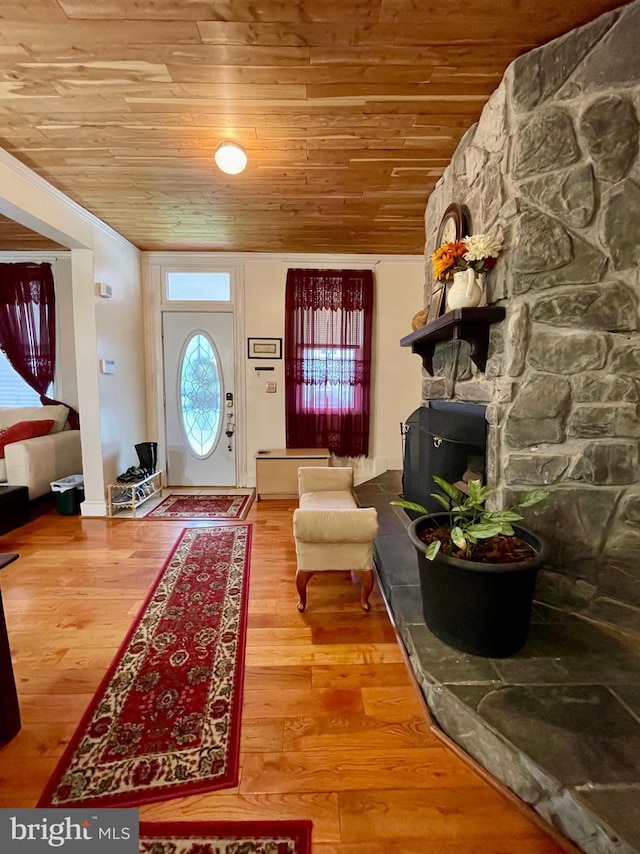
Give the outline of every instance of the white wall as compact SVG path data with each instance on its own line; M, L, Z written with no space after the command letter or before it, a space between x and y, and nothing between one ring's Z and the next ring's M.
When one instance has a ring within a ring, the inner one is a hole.
M78 410L79 404L78 399L77 374L75 356L75 336L73 310L73 290L71 256L67 255L56 260L54 268L54 277L56 292L57 338L56 393L58 399Z
M281 449L286 447L285 434L284 389L284 359L269 362L247 358L245 347L246 377L247 447L246 451L248 483L255 484L255 453L260 449ZM284 308L286 273L286 265L281 255L268 259L245 260L245 304L244 321L246 338L282 338L284 343ZM278 390L275 394L266 392L266 381L276 381ZM254 369L265 365L274 366L274 372L258 372Z
M372 455L376 465L374 476L388 469L402 469L402 443L400 425L421 403L422 365L420 357L412 353L410 348L398 346L400 339L412 332L410 319L423 308L423 292L425 280L424 258L412 263L390 260L379 261L375 271L377 287L374 325L374 361L372 421Z
M141 282L139 251L111 229L0 148L0 212L70 249L71 299L66 289L60 308L64 314L59 324L68 336L71 329L68 316L71 310L75 364L75 379L68 362L74 359L66 342L63 363L68 368L63 379L63 389L76 387L80 416L86 500L82 506L82 515L105 515L105 486L120 469L136 461L133 443L145 439L146 409L144 395L144 362L142 344ZM110 305L96 295L95 284L101 278L120 290L120 295ZM111 377L98 374L98 354L102 350L123 369Z
M158 368L158 342L152 339L159 327L157 298L149 289L143 306L139 252L119 235L0 149L0 212L71 248L70 260L77 399L81 420L86 499L82 509L83 515L105 515L105 486L122 470L136 462L134 444L157 438L146 431L156 429L161 377ZM288 266L327 268L370 267L375 270L376 300L372 414L371 460L357 463L357 476L361 480L402 464L399 423L419 405L421 366L419 358L399 346L399 339L410 332L411 317L423 306L424 260L420 257L261 255L256 254L194 253L195 263L238 266L241 292L236 307L236 374L245 380L239 394L244 404L245 422L237 435L242 444L240 482L249 485L255 483L254 453L259 449L285 446L284 360L274 362L275 372L255 372L256 360L246 359L246 337L284 337L284 290ZM95 282L111 284L114 297L108 301L97 296ZM115 375L99 374L99 358L115 360ZM266 393L266 379L277 382L277 394ZM157 388L149 390L145 381L145 357L147 376L157 381ZM190 258L190 253L163 253L163 257ZM63 323L69 329L67 298ZM68 380L74 385L71 368Z
M146 421L144 331L139 253L122 243L113 243L105 233L97 233L94 247L94 280L111 286L112 298L106 299L94 294L96 326L96 343L95 366L103 359L114 359L116 373L106 374L97 371L103 463L106 483L113 482L118 474L130 466L140 464L134 447L139 442L154 440L147 433Z
M411 317L423 307L424 258L372 260L370 256L324 256L318 259L301 256L276 258L245 261L245 332L247 337L284 337L284 309L286 274L288 267L345 268L343 267L373 268L375 297L372 358L372 385L370 455L368 460L353 461L357 480L369 479L387 470L402 468L402 447L399 423L419 406L422 371L420 359L407 348L400 348L399 339L411 332ZM260 448L285 448L284 361L275 362L276 372L260 373L254 370L258 362L247 359L247 455L249 477L255 477L254 453ZM265 383L272 380L277 382L277 394L265 393Z
M285 448L284 359L261 362L247 358L247 337L284 338L284 317L286 272L289 267L334 268L369 268L374 270L375 288L372 406L370 458L354 462L357 481L368 479L388 469L402 467L402 447L399 424L420 405L421 360L399 344L400 338L411 332L411 317L423 307L424 261L423 257L330 256L199 253L143 253L143 268L148 269L149 289L145 306L149 323L157 330L160 324L151 316L160 312L156 291L162 286L158 277L161 266L217 267L226 265L243 268L238 280L243 290L237 310L241 312L241 340L236 341L236 361L243 363L245 377L244 396L245 432L241 457L246 463L240 475L241 485L255 485L255 453L260 449ZM152 341L146 350L150 361L149 377L154 377L154 364L158 359L157 343ZM266 393L266 382L277 383L277 393ZM275 371L255 370L266 365L273 366ZM156 407L162 390L158 383ZM149 411L153 412L154 404L149 401Z

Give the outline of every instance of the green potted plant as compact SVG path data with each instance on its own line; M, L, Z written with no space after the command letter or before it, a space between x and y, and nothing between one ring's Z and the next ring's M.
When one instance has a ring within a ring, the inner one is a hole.
M430 513L421 505L401 499L390 502L420 515L409 525L408 534L418 554L424 620L433 633L448 644L463 651L486 657L506 657L520 650L526 641L537 573L547 558L548 546L542 538L517 523L523 518L518 510L537 503L547 497L548 491L538 489L522 494L514 506L505 510L487 510L485 505L493 490L474 479L467 484L468 496L449 482L435 476L434 480L445 494L431 494L444 507L446 512Z

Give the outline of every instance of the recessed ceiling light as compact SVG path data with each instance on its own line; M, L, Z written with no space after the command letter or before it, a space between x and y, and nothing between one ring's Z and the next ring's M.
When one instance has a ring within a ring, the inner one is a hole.
M228 174L237 174L243 171L247 164L247 156L244 150L239 144L229 141L224 141L218 145L214 154L214 159L218 167L224 172Z

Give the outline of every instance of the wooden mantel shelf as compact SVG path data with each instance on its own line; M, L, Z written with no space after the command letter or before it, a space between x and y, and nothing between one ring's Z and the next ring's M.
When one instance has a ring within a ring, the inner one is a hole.
M505 316L505 308L497 306L487 306L483 307L455 309L401 339L400 344L404 347L410 346L413 352L421 356L424 369L433 376L433 357L436 345L441 342L452 340L466 340L471 346L471 358L481 372L485 370L488 352L490 325L503 320Z

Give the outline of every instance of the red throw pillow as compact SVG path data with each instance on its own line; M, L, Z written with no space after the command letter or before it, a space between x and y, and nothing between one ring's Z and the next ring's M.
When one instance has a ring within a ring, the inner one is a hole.
M55 423L54 420L36 420L34 421L24 421L18 422L4 429L0 430L0 459L4 459L5 455L5 446L12 443L48 434Z

